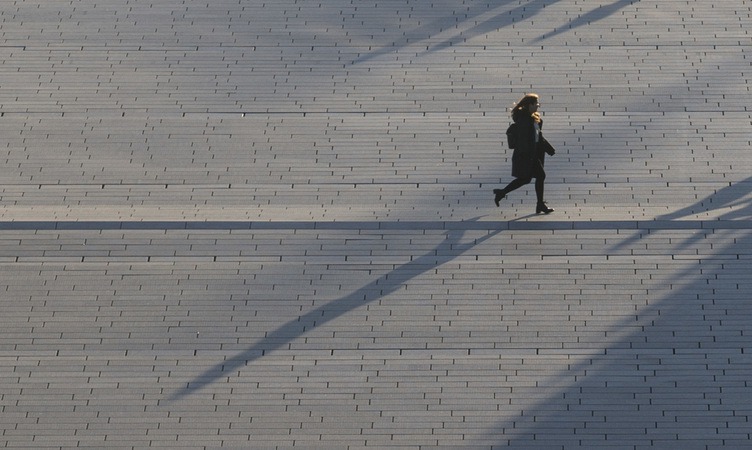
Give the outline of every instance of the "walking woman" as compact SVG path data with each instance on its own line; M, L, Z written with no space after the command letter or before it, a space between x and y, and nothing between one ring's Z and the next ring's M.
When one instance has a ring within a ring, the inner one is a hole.
M507 132L508 136L509 146L514 149L512 157L512 176L516 178L503 189L494 189L494 201L497 207L502 199L511 192L531 182L535 178L535 188L537 199L536 213L548 214L554 211L545 204L544 197L544 182L546 175L544 169L545 154L553 155L556 151L544 138L542 134L543 122L538 111L539 105L539 96L531 93L524 96L514 107L512 113L512 119L514 123Z

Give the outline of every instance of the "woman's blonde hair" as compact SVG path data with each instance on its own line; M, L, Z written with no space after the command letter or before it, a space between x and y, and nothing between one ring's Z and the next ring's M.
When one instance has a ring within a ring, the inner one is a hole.
M540 97L534 93L528 93L520 100L516 104L512 109L512 116L519 115L527 113L527 108L529 105L538 103ZM540 114L536 112L536 113L531 114L531 116L535 122L540 123L541 119Z

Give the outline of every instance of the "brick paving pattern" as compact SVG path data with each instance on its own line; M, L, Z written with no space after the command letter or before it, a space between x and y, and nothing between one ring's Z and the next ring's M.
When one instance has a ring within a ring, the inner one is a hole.
M738 449L752 447L752 156L752 46L752 4L747 0L471 0L259 1L233 0L1 0L0 10L0 448L289 448ZM516 190L496 209L491 191L510 181L511 152L503 144L509 106L528 90L540 93L547 137L559 150L547 163L547 199L557 212L536 217L533 187Z

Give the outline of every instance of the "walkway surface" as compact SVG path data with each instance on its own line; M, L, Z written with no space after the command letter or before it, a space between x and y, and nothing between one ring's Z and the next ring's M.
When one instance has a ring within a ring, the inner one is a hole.
M739 449L752 447L752 8L750 0L274 0L0 0L0 448L403 448L500 448ZM510 181L510 156L503 139L512 103L531 90L540 94L547 136L559 151L547 161L546 197L555 214L535 216L535 192L528 185L495 207L491 190Z

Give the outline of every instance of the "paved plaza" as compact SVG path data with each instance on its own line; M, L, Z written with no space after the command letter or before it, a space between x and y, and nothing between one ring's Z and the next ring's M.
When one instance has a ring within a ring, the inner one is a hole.
M747 449L752 444L752 1L736 0L0 0L0 448L497 449ZM546 198L555 213L537 216L532 185L513 192L496 208L491 191L511 181L511 152L504 143L510 108L526 91L540 94L547 138L558 152L546 160Z

